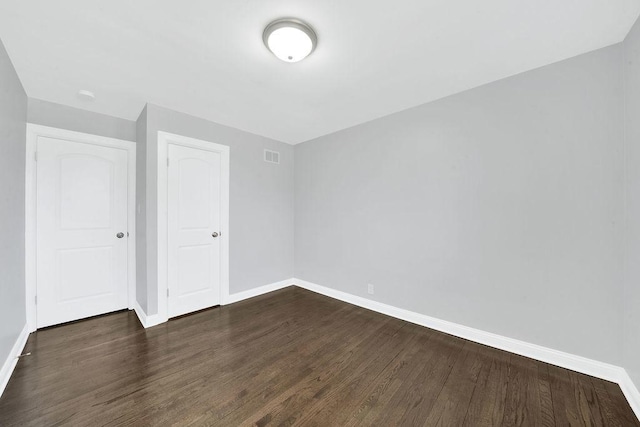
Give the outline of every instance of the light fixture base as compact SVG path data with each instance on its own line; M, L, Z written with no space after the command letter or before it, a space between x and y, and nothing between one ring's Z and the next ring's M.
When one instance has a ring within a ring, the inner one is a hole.
M77 94L78 97L86 101L94 101L95 99L95 95L92 91L86 90L79 90Z

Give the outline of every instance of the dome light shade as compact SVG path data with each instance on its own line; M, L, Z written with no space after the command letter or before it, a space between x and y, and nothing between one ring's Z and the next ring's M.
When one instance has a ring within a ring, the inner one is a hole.
M263 40L268 49L277 57L286 62L297 62L305 58L315 49L317 42L317 36L311 27L305 23L295 19L286 18L274 21L265 28L263 35Z

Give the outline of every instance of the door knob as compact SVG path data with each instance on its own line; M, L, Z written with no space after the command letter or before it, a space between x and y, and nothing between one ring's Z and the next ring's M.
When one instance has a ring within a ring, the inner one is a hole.
M215 238L219 236L219 233L217 232L213 232L212 235L213 238Z
M122 232L118 232L116 235L116 237L120 239L124 237L124 233Z

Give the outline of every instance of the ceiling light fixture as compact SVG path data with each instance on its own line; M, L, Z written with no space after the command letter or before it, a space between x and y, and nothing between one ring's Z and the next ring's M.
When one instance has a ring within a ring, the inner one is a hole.
M269 24L265 29L263 33L263 40L268 49L277 57L286 62L297 62L303 59L313 52L317 44L317 36L313 29L307 24L300 20L289 18L283 18L275 21Z

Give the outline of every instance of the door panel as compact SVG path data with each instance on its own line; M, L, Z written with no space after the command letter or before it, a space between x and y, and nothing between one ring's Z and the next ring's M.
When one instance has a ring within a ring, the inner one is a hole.
M178 248L178 280L176 284L177 290L177 294L183 297L192 294L196 292L205 291L209 289L213 274L212 267L213 252L210 244L202 245L186 245Z
M94 247L96 248L62 249L57 251L59 275L63 279L58 282L59 287L56 293L57 301L63 303L77 301L81 301L110 294L113 277L113 266L112 261L114 256L112 247ZM91 286L86 286L87 279L91 281ZM91 277L87 276L90 271Z
M127 180L128 156L125 150L39 136L37 146L38 157L37 173L37 327L43 327L126 308L128 295L127 230ZM118 232L124 232L125 238L116 238Z
M168 144L169 163L168 178L168 316L173 317L220 304L220 237L212 237L213 232L220 233L221 158L218 153L172 144Z
M114 213L111 208L113 194L112 187L114 179L114 164L100 157L83 155L68 155L60 158L59 172L60 176L60 227L65 230L92 229L109 228L112 224Z

